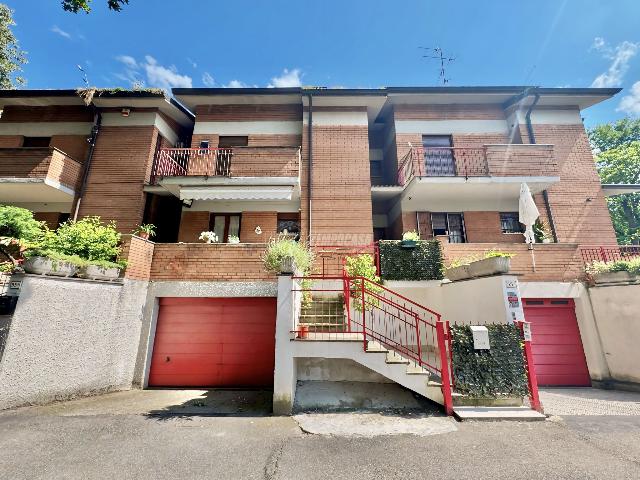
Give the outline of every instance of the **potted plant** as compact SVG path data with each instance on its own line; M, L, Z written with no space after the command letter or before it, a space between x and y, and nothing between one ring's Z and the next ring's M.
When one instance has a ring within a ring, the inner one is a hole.
M202 231L199 237L199 240L203 241L208 244L217 243L218 243L218 237L216 233L212 231Z
M510 260L515 254L494 250L490 250L484 254L484 258L470 263L469 268L472 277L476 277L508 273L510 269Z
M240 239L239 236L231 235L229 235L228 238L228 243L231 244L238 244L240 243Z
M298 327L298 338L303 339L309 338L308 337L309 329L308 325L299 324Z
M454 259L445 270L445 277L452 281L456 281L468 279L472 277L469 267L469 263L473 260L467 257L467 258Z
M82 266L79 270L78 277L94 280L112 281L118 279L122 270L126 265L126 261L115 262L100 260L95 260L91 261L88 261L86 265Z
M308 275L312 268L315 258L313 252L303 243L287 238L277 238L271 240L268 245L262 258L265 269L269 272L277 274L298 272L302 275Z
M415 248L420 240L420 236L417 231L413 230L414 231L408 231L403 234L401 244L401 248Z
M538 218L533 226L534 237L537 243L542 243L547 244L553 242L553 236L549 224L545 221Z
M136 228L133 232L133 234L138 236L143 239L147 240L156 235L156 229L155 225L151 224L142 224Z
M636 281L638 275L640 275L640 258L636 258L628 261L622 260L606 262L598 261L593 262L586 267L586 272L593 280L595 284L627 283Z
M86 264L86 261L75 255L67 255L55 251L47 250L32 249L25 252L26 259L23 264L24 271L31 274L65 277L72 277L77 273L78 269Z

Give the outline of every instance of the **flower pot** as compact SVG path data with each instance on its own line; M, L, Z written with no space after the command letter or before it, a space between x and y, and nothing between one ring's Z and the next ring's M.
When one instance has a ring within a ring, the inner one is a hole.
M303 339L304 339L308 338L309 328L309 326L307 325L299 325L298 328L298 338Z
M452 281L457 281L466 279L471 278L471 274L469 270L469 265L461 265L461 266L449 268L445 270L445 277Z
M145 232L138 232L137 236L145 240L148 240L150 237L149 233Z
M88 265L80 269L78 276L89 279L93 280L97 280L112 281L118 279L121 271L121 269L116 267L107 268L96 265Z
M295 265L294 258L290 256L287 256L282 258L280 264L280 273L283 274L293 274L295 269Z
M490 257L492 258L487 258L470 263L469 268L470 272L473 277L485 276L508 273L510 269L510 257Z
M69 262L59 260L55 260L45 257L36 256L28 258L24 263L23 266L26 272L34 274L65 277L70 277L76 274L77 270L76 266Z
M594 282L597 284L622 283L627 283L632 282L636 280L636 276L630 272L624 271L619 271L615 272L605 272L594 275Z
M402 240L400 244L401 248L412 249L412 248L416 248L417 244L418 244L416 240Z
M552 243L552 239L550 238L543 238L542 243L544 244L548 244Z

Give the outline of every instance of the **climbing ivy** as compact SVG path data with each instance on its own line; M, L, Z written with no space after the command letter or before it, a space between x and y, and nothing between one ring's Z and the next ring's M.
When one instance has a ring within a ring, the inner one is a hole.
M490 350L475 350L473 344L473 337L469 325L451 325L452 343L452 357L453 373L456 392L473 397L523 396L528 394L528 385L525 367L523 346L520 331L517 325L509 324L491 324L487 326L489 334Z
M380 257L381 277L385 280L438 280L443 278L443 256L440 242L436 240L430 241L418 241L416 247L412 248L403 248L400 241L380 241L379 245L380 251Z

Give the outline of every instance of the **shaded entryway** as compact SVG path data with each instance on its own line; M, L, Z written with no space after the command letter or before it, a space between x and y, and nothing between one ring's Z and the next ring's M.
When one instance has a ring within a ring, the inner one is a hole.
M270 387L273 383L275 340L276 299L263 297L251 298L161 298L160 303L148 385L154 387Z

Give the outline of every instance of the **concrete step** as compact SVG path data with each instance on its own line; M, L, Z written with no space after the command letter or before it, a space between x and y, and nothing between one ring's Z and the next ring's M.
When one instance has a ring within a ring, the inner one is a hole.
M387 353L390 351L377 342L373 341L368 341L367 343L367 347L366 352L369 353Z
M427 370L414 364L410 364L407 368L406 373L408 375L424 375L429 376L432 374Z
M386 360L385 358L386 363L391 364L402 364L409 365L410 361L407 359L401 356L397 353L390 351L389 351L386 356Z
M527 407L454 407L454 415L461 421L471 420L478 421L501 421L505 420L526 421L542 421L546 419L545 415Z

